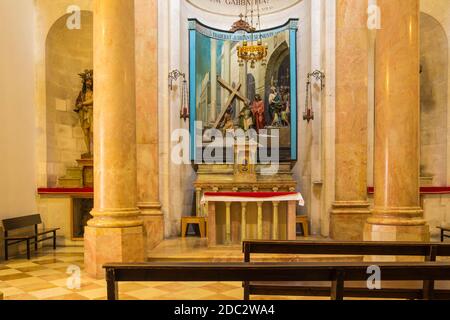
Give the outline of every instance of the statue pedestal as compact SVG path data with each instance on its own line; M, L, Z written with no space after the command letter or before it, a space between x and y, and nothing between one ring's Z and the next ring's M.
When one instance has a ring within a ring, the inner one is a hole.
M78 159L77 162L78 164L82 169L83 187L92 187L94 186L93 175L93 169L94 163L93 165L93 160L92 158L90 159Z

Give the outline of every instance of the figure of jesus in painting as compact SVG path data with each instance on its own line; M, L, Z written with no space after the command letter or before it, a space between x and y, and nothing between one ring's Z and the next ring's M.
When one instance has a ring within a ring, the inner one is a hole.
M259 134L259 130L264 129L265 125L265 115L264 117L265 109L264 103L262 100L260 95L256 93L255 98L255 100L253 101L251 109L255 119L255 124L256 130Z

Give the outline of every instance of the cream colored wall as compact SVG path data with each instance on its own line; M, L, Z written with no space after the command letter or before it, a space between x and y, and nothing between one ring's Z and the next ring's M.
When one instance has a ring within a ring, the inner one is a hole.
M35 146L36 140L34 91L35 82L33 77L34 69L33 61L34 43L33 29L34 25L34 9L32 0L17 1L13 0L1 0L0 5L0 113L1 122L0 132L0 220L17 216L29 214L36 211L35 193L36 187ZM0 260L3 256L2 228L0 224ZM12 250L13 255L17 247Z
M446 144L446 151L439 147L440 153L446 152L446 159L445 164L441 162L441 167L445 166L445 177L438 180L450 186L450 157L448 157L450 150L450 113L448 109L450 106L450 83L448 80L450 76L450 66L448 62L450 58L450 51L447 49L450 42L450 6L448 0L421 0L421 11L429 18L440 24L446 35L447 39L446 43L448 56L446 69L447 83L447 101L446 106L447 110L441 110L440 114L446 118L444 130L433 130L434 134L439 134L444 135L444 139ZM438 237L438 231L435 227L441 224L446 224L450 223L450 195L424 195L423 201L424 216L430 226L430 231L433 236ZM436 154L434 155L428 155L429 160L424 162L431 163L433 157L442 157L443 155ZM433 72L437 78L443 72L442 67ZM440 172L444 172L444 168L441 168ZM429 42L430 38L423 41ZM440 103L443 104L442 99ZM422 157L424 156L422 151Z
M0 5L0 102L1 117L0 137L0 219L34 212L36 208L35 200L36 178L35 155L36 145L35 109L34 92L35 82L33 77L34 71L33 57L34 49L34 8L32 0L1 0Z
M447 132L448 72L442 72L449 70L448 61L448 40L445 31L439 22L431 16L421 12L421 55L420 59L421 69L421 167L421 176L425 176L432 177L432 185L437 186L445 186L447 183Z

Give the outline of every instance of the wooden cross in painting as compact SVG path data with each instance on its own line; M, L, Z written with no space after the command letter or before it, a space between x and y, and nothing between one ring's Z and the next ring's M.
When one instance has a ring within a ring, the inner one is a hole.
M218 77L217 80L220 85L225 89L230 92L230 94L220 114L216 120L213 127L217 129L219 125L222 121L228 109L233 103L235 99L237 99L241 101L246 105L248 106L250 102L240 91L242 84L240 83L237 84L236 88L234 88L223 80L222 78Z

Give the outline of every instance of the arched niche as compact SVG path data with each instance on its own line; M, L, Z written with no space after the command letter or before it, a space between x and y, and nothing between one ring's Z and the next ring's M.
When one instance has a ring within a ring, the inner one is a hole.
M280 73L287 62L289 66L289 47L286 41L282 41L276 48L270 56L267 64L267 68L265 82L265 91L266 93L264 98L266 107L269 105L269 100L270 90L273 85L277 86L280 81ZM266 119L270 119L268 108L266 108Z
M48 33L46 41L45 63L46 75L46 127L47 149L47 186L52 187L56 186L58 177L65 175L68 167L76 165L76 159L80 158L81 154L87 152L77 114L73 111L76 99L81 88L81 80L78 74L87 69L93 69L93 14L89 11L81 11L81 29L68 29L67 24L68 14L61 17L53 24Z
M421 85L421 99L420 103L421 109L421 171L422 183L425 185L445 186L447 182L447 131L448 85L448 41L446 33L441 24L433 17L425 13L421 13L420 43Z

